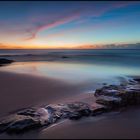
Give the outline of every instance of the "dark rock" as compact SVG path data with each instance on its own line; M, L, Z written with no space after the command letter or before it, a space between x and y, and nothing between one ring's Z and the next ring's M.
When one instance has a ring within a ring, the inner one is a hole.
M129 79L129 84L133 85L137 84L137 81L133 79Z
M97 98L96 102L100 104L103 104L107 106L116 107L125 106L135 104L133 105L138 104L140 104L140 85L135 82L132 82L136 84L132 84L128 83L127 85L113 85L105 86L101 88L96 90L95 93L95 97Z
M109 96L105 96L103 95L99 97L98 97L96 101L96 103L105 105L111 107L119 107L121 103L121 101L122 99L118 97L119 98Z
M68 56L62 56L63 59L68 58Z
M9 125L7 129L7 132L10 133L19 133L29 130L42 126L41 125L39 122L40 121L36 121L30 118L24 118L26 119L16 121L10 124Z
M50 114L49 122L50 121L52 123L54 123L63 116L63 109L67 107L65 105L61 105L57 104L59 105L49 105L44 108L47 109L49 114Z
M103 85L107 85L107 83L103 83Z
M81 118L83 116L78 112L72 112L68 114L70 115L67 117L71 120L77 120Z
M11 122L1 122L0 125L0 133L1 133L7 130L8 126Z
M48 105L44 107L36 108L30 108L19 111L11 116L7 118L4 119L4 121L1 121L0 126L0 132L15 133L19 133L30 130L36 128L45 126L49 127L48 126L55 123L60 119L66 118L68 119L75 120L79 119L83 116L86 116L90 115L91 112L90 107L88 104L81 102L75 102L73 103L64 104L52 105Z
M0 58L0 65L9 64L13 62L15 61L3 58Z
M53 124L55 119L56 121L61 118L76 119L78 119L82 117L82 116L86 116L90 115L90 111L91 112L88 104L81 102L73 102L75 103L70 103L63 105L65 104L54 105L50 105L46 107L45 107L49 112L51 115L52 120L53 118Z
M91 112L91 110L89 109L85 109L77 111L83 116L89 116Z
M5 131L6 131L10 124L14 122L17 118L17 116L16 115L13 115L9 116L0 121L0 133L4 132Z
M91 112L90 109L89 105L87 103L79 102L74 102L76 103L67 104L67 105L70 109L71 111L76 112L77 112L83 116L86 116L90 115Z
M140 78L136 78L132 79L140 83Z
M115 89L111 89L110 87L110 90L107 86L107 88L104 87L101 89L96 90L94 96L97 97L102 96L100 95L111 96L118 96L119 95L121 91Z
M110 109L111 108L100 104L94 103L95 104L91 106L90 111L91 109L91 114L92 116L96 116L109 111Z
M75 120L79 119L83 116L89 116L91 112L91 111L88 104L81 102L73 102L75 103L71 103L67 104L68 109L63 111L66 113L67 111L67 118Z
M33 129L33 128L41 126L40 121L34 118L29 117L20 115L13 115L7 118L2 121L1 120L0 127L0 131L1 133L5 131L8 133L18 133L29 130L29 129Z
M18 112L17 114L20 115L29 116L33 117L37 115L36 110L37 109L30 108L28 109L26 109Z
M140 91L138 90L126 90L126 92L125 93L121 95L122 100L122 104L125 105L131 105L140 104Z
M95 96L97 96L97 97L101 95L108 94L110 90L111 92L113 89L113 92L118 90L118 87L113 85L108 85L110 86L103 86L102 88L98 89L97 88L95 92ZM111 93L111 95L112 95L112 94Z

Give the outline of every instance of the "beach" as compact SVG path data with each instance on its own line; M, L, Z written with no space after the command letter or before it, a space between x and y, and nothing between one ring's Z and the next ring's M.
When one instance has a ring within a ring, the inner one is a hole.
M0 100L0 116L6 115L12 111L15 111L19 109L26 108L32 106L41 105L45 103L45 104L56 103L64 101L65 98L65 101L68 97L71 98L71 96L75 95L80 93L82 85L76 86L78 85L74 85L58 80L49 78L45 78L37 76L33 76L24 74L19 74L4 72L0 72L0 86L1 86L0 90L1 94Z
M86 87L88 86L80 84L78 85L72 84L56 79L30 75L26 74L22 74L6 72L0 72L0 87L1 85L0 92L0 117L2 118L12 113L22 109L34 106L37 106L45 104L59 103L75 101L82 100L89 102L89 94L84 94L86 95L81 94L84 88L84 86ZM1 136L0 134L0 138L14 138L14 137L18 138L22 138L22 136L21 135L13 136L2 134ZM31 133L32 137L32 138L36 138L36 133ZM28 135L25 134L25 138L28 138ZM40 134L40 133L41 132L37 133Z
M78 101L87 103L92 104L95 102L94 94L93 94L95 90L102 87L106 85L118 85L125 82L133 77L139 77L139 66L137 56L128 59L128 57L123 57L123 61L118 57L111 56L107 54L104 59L101 64L99 59L103 59L102 55L92 56L88 57L84 55L80 56L80 57L76 55L75 57L69 56L66 58L58 60L56 59L57 55L56 54L54 61L40 60L40 56L42 60L43 59L40 55L35 57L40 61L34 60L32 57L30 58L24 56L19 59L15 56L9 57L15 59L13 63L0 67L0 118L4 118L11 114L23 109L32 107L36 107L46 105L61 104L65 103ZM42 129L34 130L21 134L15 134L11 135L4 133L0 134L0 138L11 138L15 139L22 138L43 138L47 139L52 138L62 138L60 139L71 138L71 139L78 138L82 139L86 138L136 138L140 137L139 131L139 121L140 111L138 106L133 106L126 108L122 108L121 112L119 111L114 111L92 117L84 117L79 120L64 120L61 122L55 123L51 126L47 128ZM115 59L114 63L112 63L111 59ZM129 63L131 59L132 63Z
M87 138L91 139L94 138L105 138L109 139L114 138L136 138L140 137L139 131L140 125L140 110L138 106L134 106L124 110L123 112L114 112L95 117L84 118L80 120L74 121L68 121L68 120L45 129L40 131L36 131L36 130L25 133L24 134L16 135L0 134L0 138L24 139L28 138L32 139L36 138L41 139L58 139L56 138L65 139L73 139L78 138L82 139ZM87 95L82 97L82 95L77 96L81 90L81 85L77 86L71 85L65 82L60 81L48 78L39 77L31 76L24 74L17 74L5 72L0 72L1 97L0 107L1 117L5 115L9 114L20 109L41 104L61 103L68 101L81 100L81 99L89 101L89 97ZM72 95L76 98L71 98Z
M18 2L2 1L0 4L0 139L139 139L140 135L139 131L140 127L140 38L140 2L136 1L131 2L121 1L79 1L62 1L58 2L54 1L43 1L31 2L33 1Z
M72 122L65 122L61 124L50 128L45 131L43 131L39 138L54 138L54 139L58 138L62 139L67 138L72 139L76 138L77 139L87 139L85 138L92 139L122 139L120 138L127 139L136 139L140 137L139 131L140 125L140 111L139 107L131 107L127 110L123 110L125 111L120 113L118 112L114 112L114 113L102 116L100 116L93 118L85 118L81 120Z

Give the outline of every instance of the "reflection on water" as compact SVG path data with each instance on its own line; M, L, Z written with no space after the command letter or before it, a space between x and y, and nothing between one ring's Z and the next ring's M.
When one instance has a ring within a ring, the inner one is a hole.
M55 62L49 62L45 61L47 62L16 62L10 65L3 67L1 67L1 70L14 72L19 73L26 73L36 75L46 76L48 77L57 78L62 80L66 80L70 82L82 82L90 80L99 81L110 80L114 78L120 76L118 77L123 76L121 77L132 75L140 75L140 70L138 66L124 65L119 65L105 64L78 62L79 61L71 62L73 61Z
M122 50L17 50L5 51L1 52L0 56L5 54L7 56L3 56L5 57L16 61L16 63L3 67L0 68L0 70L16 72L21 73L26 73L36 75L40 75L65 80L69 82L86 82L90 80L99 81L113 80L114 82L114 78L119 77L117 76L122 77L134 75L140 75L140 50L126 50L128 49L124 50L120 49ZM67 56L66 60L61 56Z

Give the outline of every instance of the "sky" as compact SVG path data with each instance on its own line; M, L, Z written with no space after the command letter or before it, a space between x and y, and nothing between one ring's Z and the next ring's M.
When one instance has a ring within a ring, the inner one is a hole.
M140 1L76 1L14 1L9 2L7 1L0 1L0 49L13 49L17 48L22 49L49 49L62 48L69 49L80 48L84 49L91 48L102 48L107 47L107 44L114 44L111 46L118 46L118 44L123 44L122 46L126 46L124 44L135 44L140 43Z

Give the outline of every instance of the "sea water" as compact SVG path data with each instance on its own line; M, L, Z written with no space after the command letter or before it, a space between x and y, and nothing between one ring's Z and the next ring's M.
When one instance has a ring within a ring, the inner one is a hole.
M0 70L13 72L20 73L24 73L28 74L37 75L60 79L65 81L74 83L92 81L92 80L101 83L99 82L105 83L108 81L113 82L117 82L118 78L122 77L125 78L129 76L139 76L140 74L140 50L127 50L129 49L123 50L124 49L116 50L112 50L114 49L110 50L1 50L0 53L0 58L2 57L10 59L12 59L15 61L14 63L0 68Z

